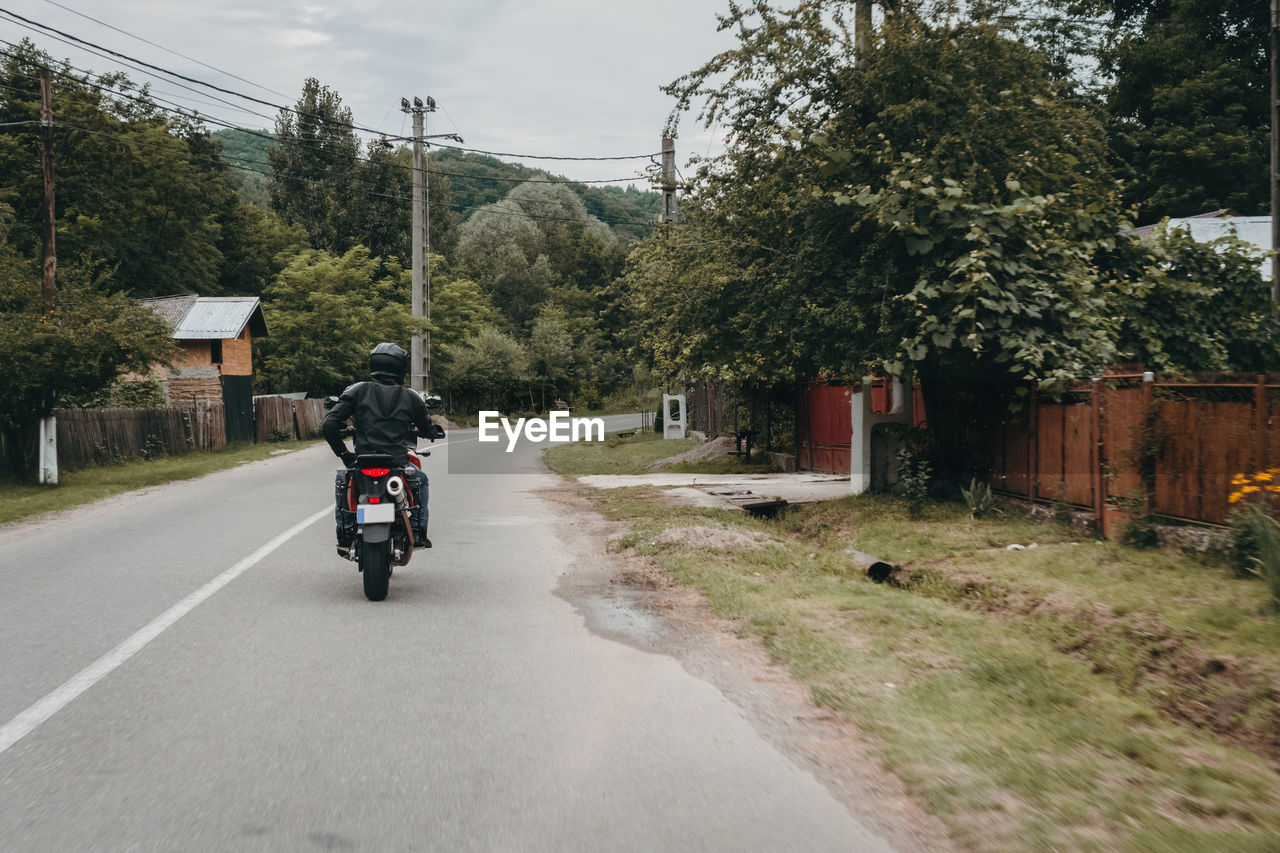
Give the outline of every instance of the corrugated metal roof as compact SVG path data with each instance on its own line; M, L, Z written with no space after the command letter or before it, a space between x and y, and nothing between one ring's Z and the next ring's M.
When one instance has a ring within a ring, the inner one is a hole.
M266 328L258 297L201 297L194 302L175 328L173 335L174 339L232 339L237 337L252 320L251 332L258 336L266 336Z

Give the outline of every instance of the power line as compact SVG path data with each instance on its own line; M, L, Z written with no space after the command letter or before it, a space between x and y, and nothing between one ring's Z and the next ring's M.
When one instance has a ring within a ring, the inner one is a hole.
M45 2L117 32L169 53L240 81L280 96L286 98L290 96L283 93L221 69L122 29L87 14L80 12L54 0L45 0Z
M236 124L194 110L184 111L184 105L148 93L142 96L135 95L96 83L55 72L62 76L68 76L76 82L104 93L168 113L174 114L269 141L279 145L285 144L284 140L271 134L242 127ZM524 183L568 184L606 184L643 182L645 178L641 176L633 176L609 179L580 180L550 177L544 178L529 177L511 178L467 174L427 168L426 173L433 175L467 180L517 184ZM404 171L411 171L411 166L391 161L378 161L357 154L352 156L353 162L378 163ZM311 140L292 140L291 144L303 149L307 146L322 144ZM269 162L238 156L236 159L270 168ZM87 75L93 75L90 71L68 65L68 67ZM36 76L17 71L19 76L35 80ZM17 56L11 51L0 50L0 55ZM165 108L161 103L171 104L177 109ZM0 38L0 43L14 45Z
M133 139L62 122L55 122L53 126L113 140L123 144L152 148L167 151L189 159L263 175L316 185L327 186L325 182L301 176L289 175L278 176L271 172L231 163L220 157L215 158L197 154L176 146ZM500 210L489 211L500 215L517 216L537 221L572 222L587 224L583 220L569 217L540 216L523 212ZM407 204L409 198L401 195L367 190L357 190L362 196L384 198ZM492 206L490 204L481 205L439 204L436 206L458 211L473 211ZM598 221L608 225L652 225L652 222L631 220L611 220L595 216ZM353 177L352 182L373 186L372 182ZM39 122L31 121L22 124L35 124Z
M106 53L118 60L124 60L165 75L249 101L303 117L314 117L300 111L194 78L130 56L24 17L0 6L0 13L9 17L29 29L34 28L72 40L78 45L87 46ZM506 152L497 152L457 146L440 146L469 152L523 159L571 161L596 161L650 159L659 155L655 153L648 154L609 156L574 156L536 155ZM352 123L337 123L342 127L382 136L385 132ZM388 137L401 141L409 141L409 137ZM244 109L234 104L227 104L237 109Z

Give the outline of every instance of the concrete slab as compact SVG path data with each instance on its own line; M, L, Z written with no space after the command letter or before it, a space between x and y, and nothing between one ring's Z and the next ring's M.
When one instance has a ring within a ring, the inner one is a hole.
M613 488L633 486L650 486L669 489L668 493L684 501L702 506L725 506L733 494L747 492L762 496L782 498L790 503L803 503L839 498L851 493L849 476L807 473L730 475L657 473L642 475L591 475L578 478L578 482L597 488Z

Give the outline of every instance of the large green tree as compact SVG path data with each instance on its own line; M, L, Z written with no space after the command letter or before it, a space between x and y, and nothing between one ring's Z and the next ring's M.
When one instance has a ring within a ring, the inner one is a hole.
M353 182L357 169L360 147L354 131L352 115L337 93L314 78L305 80L301 96L292 109L280 111L275 124L276 145L266 151L272 172L269 187L272 207L286 222L303 226L313 248L339 253L345 252L357 242L348 205L354 189Z
M1087 375L1119 356L1152 348L1132 332L1145 298L1133 282L1161 264L1131 236L1116 195L1102 123L1046 54L1009 37L996 22L951 15L933 19L904 7L884 24L873 51L858 66L845 24L851 3L814 2L783 12L762 3L732 7L723 24L737 31L740 44L668 87L684 110L701 104L701 118L728 125L728 152L699 172L686 234L658 237L633 253L626 280L645 350L664 373L713 371L723 376L766 381L884 371L921 378L942 473L958 477L976 436L1030 385L1056 383ZM1207 249L1180 269L1211 275ZM1221 298L1215 321L1229 327L1234 305ZM1226 327L1199 331L1200 336L1233 333Z
M129 371L147 372L152 364L166 363L177 354L168 329L155 314L119 292L112 292L100 276L84 266L72 264L60 268L56 301L51 305L43 304L39 267L16 252L7 240L15 225L12 209L0 202L0 430L8 457L4 468L25 476L34 473L37 423L67 401L93 396Z
M367 355L379 341L395 341L406 348L417 325L409 308L410 274L397 261L374 258L360 245L338 255L311 249L296 255L265 291L263 307L271 337L254 342L259 364L258 381L263 389L278 392L306 392L319 395L339 393L347 384L367 377Z
M1103 93L1109 120L1109 132L1121 175L1129 180L1125 198L1140 207L1140 221L1153 222L1167 216L1184 216L1227 207L1247 215L1265 213L1270 191L1267 183L1269 148L1268 3L1257 0L1058 0L1066 11L1100 16L1107 34L1093 51L1104 77Z

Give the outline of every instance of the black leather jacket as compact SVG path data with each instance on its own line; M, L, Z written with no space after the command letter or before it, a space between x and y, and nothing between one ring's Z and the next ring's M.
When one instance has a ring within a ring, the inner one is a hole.
M339 432L349 416L353 419L356 430L354 444L356 454L379 453L390 455L396 465L408 465L407 446L417 443L410 439L409 430L411 424L416 425L422 437L430 436L431 419L423 399L407 387L388 381L364 381L348 387L327 415L323 424L323 435L334 453L340 457L347 450Z

